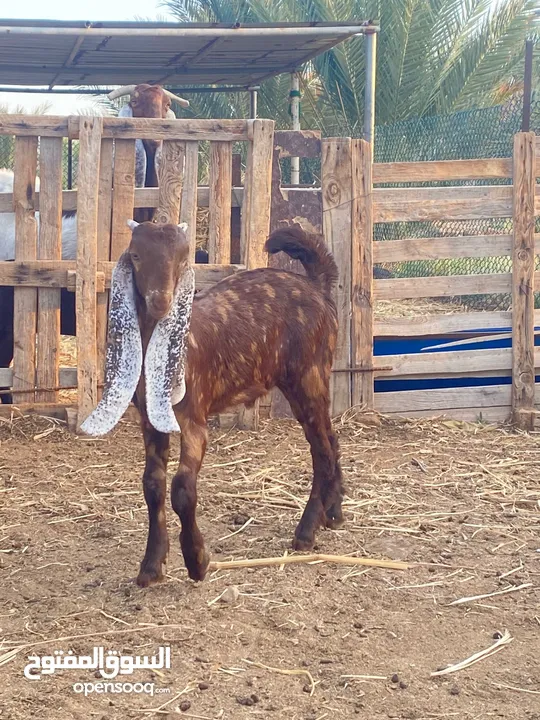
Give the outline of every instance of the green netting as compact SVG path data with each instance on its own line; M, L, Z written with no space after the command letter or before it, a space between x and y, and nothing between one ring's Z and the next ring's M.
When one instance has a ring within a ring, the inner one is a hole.
M517 98L505 104L488 108L457 112L451 115L420 118L376 128L375 162L402 162L507 157L512 156L513 136L521 130L523 101ZM494 218L462 221L410 222L376 224L374 231L375 241L381 241L420 237L445 237L508 234L512 232L512 218ZM375 276L412 277L427 277L437 275L464 275L509 272L511 268L511 257L489 256L480 258L466 258L393 263L376 267ZM505 295L479 295L451 298L477 310L509 309L512 297ZM511 184L509 180L415 183L414 186L431 187ZM531 130L538 131L540 127L540 100L535 99L532 105ZM413 183L379 185L379 187L411 187ZM540 307L540 295L536 302Z

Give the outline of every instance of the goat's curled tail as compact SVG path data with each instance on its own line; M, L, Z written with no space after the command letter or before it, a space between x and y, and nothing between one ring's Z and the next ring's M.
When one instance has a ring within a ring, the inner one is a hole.
M304 267L309 278L314 281L326 296L330 297L338 278L338 270L335 262L331 254L326 247L323 240L319 235L308 233L298 227L289 227L276 230L268 238L265 245L265 250L272 255L282 251L292 258L300 261Z

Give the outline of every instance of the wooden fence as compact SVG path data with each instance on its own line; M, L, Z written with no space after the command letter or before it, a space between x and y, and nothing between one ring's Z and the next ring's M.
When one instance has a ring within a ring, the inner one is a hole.
M51 412L61 387L77 386L79 419L84 418L96 404L103 371L106 331L107 294L113 265L128 243L130 232L126 225L134 207L157 207L156 219L187 221L194 253L197 207L209 207L209 265L195 265L199 289L243 268L267 265L263 247L268 231L295 221L311 231L322 232L340 268L336 298L340 327L332 381L332 407L334 415L356 406L394 415L446 415L463 419L504 420L511 416L521 427L532 427L535 415L535 368L540 366L540 352L534 348L534 290L540 276L535 270L536 139L532 133L516 134L513 158L409 163L373 164L371 146L361 139L320 137L317 132L274 132L273 121L167 121L106 118L68 118L0 116L0 134L16 135L15 182L13 195L0 195L0 212L16 212L16 259L0 264L0 285L15 285L15 352L13 370L0 369L0 386L12 385L17 404ZM373 242L375 224L476 219L480 218L513 218L513 234L466 237L432 237ZM513 272L495 274L373 279L373 265L418 260L509 255ZM376 305L383 299L398 303L407 298L445 298L488 293L511 293L513 310L379 318ZM374 341L380 338L418 338L467 332L470 337L511 326L512 347L492 350L461 350L374 356ZM59 368L59 311L61 287L76 290L78 368ZM159 189L134 189L134 143L136 138L163 139L163 159ZM374 393L375 379L484 378L511 377L511 384ZM281 162L290 156L320 160L320 187L286 187L281 180ZM80 139L80 159L77 191L61 191L61 143L64 136ZM60 261L60 209L77 210L78 252L76 261ZM210 141L210 186L197 188L198 141ZM513 185L410 187L415 184L512 178ZM242 187L232 152L233 142L247 143L247 164ZM290 414L278 391L260 405L274 418ZM230 264L235 252L234 229L241 215L240 264ZM297 262L275 255L270 265L302 271ZM240 424L256 427L258 410L240 412ZM39 256L34 212L40 210ZM39 157L40 193L33 192ZM406 183L409 187L381 187Z
M209 265L195 265L197 290L241 269L267 264L262 249L270 228L271 169L274 123L268 120L240 121L184 120L172 121L79 117L0 116L0 134L15 136L14 193L0 195L0 213L15 212L15 262L0 262L0 285L14 285L14 346L13 369L0 369L0 386L13 387L14 402L23 409L33 408L44 413L57 411L58 392L63 387L77 387L77 425L88 415L98 401L98 385L102 382L106 342L107 298L113 266L130 241L130 231L125 222L133 216L133 207L157 207L155 219L161 222L187 221L194 256L197 205L209 206L211 235ZM235 202L232 186L232 147L237 141L248 145L242 204L241 242L243 265L230 264L231 205ZM135 139L163 139L159 189L134 189ZM77 368L60 368L60 288L67 288L76 292L77 334ZM80 146L77 190L62 192L61 146L63 137L78 138ZM61 210L77 210L77 260L61 260ZM198 147L200 141L210 141L210 184L204 199L197 189ZM39 162L40 192L34 192ZM35 212L39 209L39 244Z

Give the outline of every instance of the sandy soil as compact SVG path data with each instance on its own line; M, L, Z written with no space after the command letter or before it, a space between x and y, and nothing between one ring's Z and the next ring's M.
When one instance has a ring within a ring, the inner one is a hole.
M350 718L428 720L433 718L540 720L540 613L538 605L540 580L540 434L518 435L504 429L450 422L388 422L365 426L350 421L338 424L347 486L346 525L339 530L319 532L319 552L407 560L411 567L402 571L323 563L214 571L198 586L187 579L177 542L178 522L168 507L171 546L166 583L143 591L133 583L146 539L146 511L140 485L143 455L138 429L124 422L109 438L90 440L68 435L60 425L44 419L0 421L0 717L8 720L166 717L313 720ZM213 560L278 556L290 551L291 538L310 486L309 452L297 424L285 421L266 424L261 434L214 430L200 479L199 519ZM32 682L22 675L27 655L71 650L86 655L97 645L135 655L153 654L163 643L171 646L171 670L136 670L128 681L156 683L156 695L94 694L86 697L73 691L74 682L101 682L92 671L64 670ZM492 646L507 629L513 639L498 652L448 676L430 677L431 673ZM452 605L455 600L479 595L491 595Z

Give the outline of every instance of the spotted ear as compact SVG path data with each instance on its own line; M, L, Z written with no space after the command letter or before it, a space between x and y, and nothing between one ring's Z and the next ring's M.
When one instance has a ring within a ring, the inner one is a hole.
M185 395L185 359L195 286L195 276L192 268L188 267L181 277L176 288L172 308L168 315L157 322L148 345L145 356L146 407L149 420L154 428L163 433L178 432L180 429L172 407L179 403Z
M97 436L106 434L118 423L132 400L141 374L143 359L142 344L135 301L135 295L132 264L128 252L121 256L114 269L112 276L108 339L106 356L105 385L102 397L96 408L82 424L80 429L87 434Z

